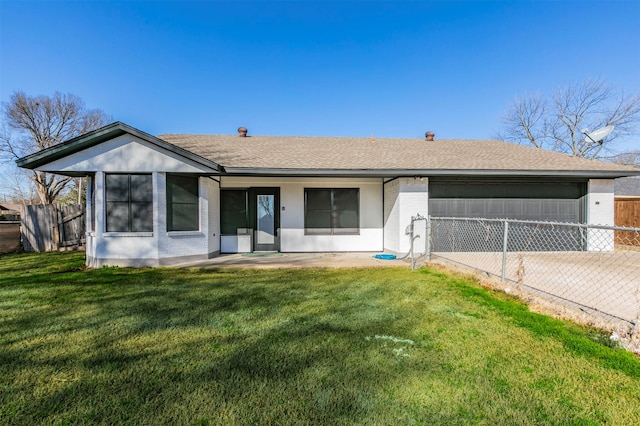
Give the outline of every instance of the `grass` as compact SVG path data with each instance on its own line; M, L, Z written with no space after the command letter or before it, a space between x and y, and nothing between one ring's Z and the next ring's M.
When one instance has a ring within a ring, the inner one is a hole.
M429 269L413 273L406 269L210 270L108 268L84 270L82 253L13 254L0 258L0 424L434 424L640 424L640 361L628 352L607 346L596 331L529 312L526 307L504 294L487 291L468 279Z

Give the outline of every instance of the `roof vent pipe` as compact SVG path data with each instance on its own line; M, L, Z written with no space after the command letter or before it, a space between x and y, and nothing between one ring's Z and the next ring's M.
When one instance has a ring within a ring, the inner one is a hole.
M238 136L241 137L247 137L247 128L243 127L239 127L238 130Z
M426 141L434 141L435 133L432 131L428 131L425 133Z

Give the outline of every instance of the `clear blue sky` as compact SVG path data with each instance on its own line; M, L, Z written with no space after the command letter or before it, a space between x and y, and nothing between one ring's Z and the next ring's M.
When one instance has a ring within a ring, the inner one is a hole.
M1 0L0 99L6 102L13 91L50 95L57 91L73 93L84 99L88 107L100 108L117 119L149 133L235 133L238 126L247 126L250 134L403 137L423 137L425 130L434 130L437 138L491 138L500 129L500 117L517 94L551 90L570 82L601 76L627 93L640 92L640 1L396 2L293 2L203 2L11 1ZM623 148L640 148L629 140Z

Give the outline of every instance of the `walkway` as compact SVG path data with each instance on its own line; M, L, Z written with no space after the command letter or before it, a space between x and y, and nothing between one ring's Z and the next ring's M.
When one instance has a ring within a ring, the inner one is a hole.
M248 268L312 268L316 267L327 268L370 267L410 267L410 263L406 261L394 260L383 260L372 258L377 253L248 253L244 254L223 254L212 259L175 265L179 267L225 267Z

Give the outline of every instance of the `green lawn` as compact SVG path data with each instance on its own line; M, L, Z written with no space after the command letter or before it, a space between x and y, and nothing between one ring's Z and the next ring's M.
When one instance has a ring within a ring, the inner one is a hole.
M413 273L408 269L211 270L105 268L98 270L83 270L83 253L12 254L0 258L0 424L434 424L640 424L640 361L628 352L601 344L607 340L594 331L537 314L502 293L489 292L470 280L427 268Z

